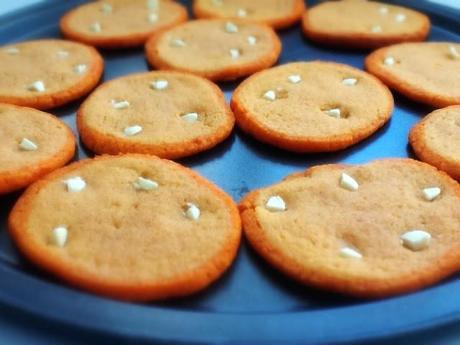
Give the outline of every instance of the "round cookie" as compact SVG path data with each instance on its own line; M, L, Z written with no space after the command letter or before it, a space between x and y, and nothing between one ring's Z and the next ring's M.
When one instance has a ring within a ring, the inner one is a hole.
M175 163L152 156L132 155L104 156L89 160L80 161L53 173L29 187L14 207L9 218L9 231L20 251L33 263L72 285L99 294L123 300L143 301L188 295L203 289L215 280L228 268L235 257L240 242L241 226L237 208L229 196L212 184L189 169Z
M167 29L187 20L188 16L186 8L174 1L160 0L105 0L84 4L68 12L61 18L60 25L61 31L66 38L102 48L112 49L142 46L151 35L162 30Z
M211 18L234 19L241 19L255 21L266 24L278 29L289 27L299 21L305 9L305 5L304 0L221 0L194 0L193 5L193 12L197 18Z
M84 96L96 86L103 72L103 59L94 48L78 43L54 39L39 40L22 42L4 46L0 48L0 90L0 102L32 107L40 109L48 109L63 105Z
M411 129L409 136L409 141L415 153L421 160L434 166L446 172L454 178L460 181L460 106L451 106L446 108L437 110L431 113Z
M383 3L363 0L344 0L324 2L309 9L304 15L302 21L302 28L307 38L319 44L349 48L358 48L362 49L382 47L391 44L402 42L422 41L426 39L430 29L430 21L428 17L421 13L407 8Z
M281 51L281 43L277 35L270 27L255 23L239 21L228 21L217 19L204 19L191 21L172 28L152 37L146 44L146 51L147 59L152 66L158 69L171 69L194 73L212 80L231 80L246 76L271 66L276 63Z
M378 80L365 72L349 66L335 63L315 61L317 62L299 62L282 65L258 73L245 80L234 92L230 103L240 128L262 142L295 152L323 152L340 150L350 146L366 138L376 131L388 121L393 109L393 99L389 90Z
M257 252L272 265L290 277L304 284L326 290L359 297L374 298L409 292L433 284L460 269L460 240L457 232L460 227L460 185L446 174L427 164L409 159L387 159L356 166L328 165L314 167L303 173L295 174L277 184L251 192L241 201L240 210L246 237Z
M368 71L376 76L391 88L399 92L412 100L436 107L446 107L450 105L460 104L460 80L458 76L460 72L460 44L448 42L428 42L424 43L403 43L379 49L369 55L365 61L365 67Z
M77 124L81 139L88 148L97 153L107 153L114 154L131 152L152 154L165 158L175 159L191 155L213 147L228 137L234 127L234 117L224 98L222 91L214 84L206 79L187 73L168 71L155 71L126 76L113 80L102 85L86 99L79 109L77 115Z
M50 172L66 164L74 156L76 143L71 129L63 122L51 115L34 109L7 104L0 104L0 195L8 193L25 187Z

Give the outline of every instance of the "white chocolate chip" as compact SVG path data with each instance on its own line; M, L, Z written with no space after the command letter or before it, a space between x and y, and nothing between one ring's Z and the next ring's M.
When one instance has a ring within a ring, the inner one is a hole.
M117 100L112 100L111 103L113 108L116 109L124 109L129 107L130 106L130 102L126 100L116 101Z
M441 189L438 187L431 187L423 189L423 193L424 199L428 201L432 201L438 197L441 193Z
M40 80L38 80L29 85L27 88L29 91L44 92L46 88L44 82Z
M335 118L341 118L341 110L338 108L333 108L331 109L325 110L324 113L325 113L329 116Z
M226 22L224 28L225 26L225 31L229 33L237 33L238 31L238 26L231 22Z
M237 49L233 48L229 50L230 55L232 59L236 59L239 58L240 54L240 51Z
M26 138L23 138L20 143L19 146L21 150L28 151L34 151L38 149L38 145L32 141Z
M342 84L343 84L347 86L353 86L357 84L358 80L355 78L346 78L342 80Z
M144 129L139 125L134 125L132 126L126 127L123 131L123 133L127 136L133 136L139 134Z
M86 188L86 182L80 177L73 177L64 181L67 187L67 191L73 193L80 192Z
M57 56L60 58L67 58L69 56L69 52L67 51L62 50L57 52Z
M284 201L280 196L276 195L277 196L271 196L268 200L265 205L266 209L273 212L278 212L285 211L286 209L286 205Z
M157 182L153 180L142 177L138 177L136 181L133 184L134 188L137 190L142 190L147 191L155 189L159 186Z
M382 31L382 27L379 25L373 25L371 28L371 32L374 33L381 33Z
M349 175L345 173L342 173L340 179L340 185L341 187L350 191L357 191L359 187L359 185L357 181L352 177Z
M201 213L200 210L195 204L191 203L187 203L186 205L185 216L190 219L193 220L198 220L200 216Z
M448 48L449 50L449 56L453 59L460 59L460 52L457 50L455 46L451 45L450 44Z
M257 42L257 38L254 36L251 35L247 37L248 44L251 45L255 45Z
M101 9L101 11L105 14L111 14L113 10L112 6L111 5L107 3L103 3Z
M185 41L181 39L173 39L172 41L171 39L170 45L173 47L185 47L186 45Z
M215 6L222 6L223 4L223 0L212 0L212 4Z
M95 22L91 24L89 28L90 30L91 31L95 33L100 33L102 29L100 24L99 22Z
M63 248L65 245L67 241L68 236L68 232L67 228L63 226L55 227L52 231L52 244L53 244L58 247Z
M263 98L267 100L272 101L276 100L276 92L273 90L269 90L267 91L263 94Z
M157 9L159 4L158 5L158 0L147 0L147 8L151 10Z
M163 90L167 88L169 84L167 80L164 80L160 79L155 81L150 84L152 89L159 90Z
M396 62L395 58L391 56L387 56L387 58L386 56L383 62L385 65L390 66L394 65Z
M288 81L291 83L296 84L302 81L302 79L300 75L292 75L288 76Z
M147 18L147 19L149 23L153 23L157 22L159 18L158 14L154 13L150 13Z
M77 64L79 65L75 65L73 69L75 73L80 74L84 74L87 70L87 65L85 64Z
M247 15L247 11L245 9L241 8L237 10L236 15L239 17L246 17Z
M379 13L382 15L384 15L388 14L389 10L388 7L380 7L379 9Z
M194 112L190 112L192 113L188 113L181 116L182 119L187 122L190 123L196 122L198 119L198 113Z
M18 48L14 47L9 47L4 50L7 54L12 55L16 55L20 53L18 52L20 52Z
M340 248L340 256L346 258L362 259L362 254L357 251L357 250L347 246Z
M405 21L406 21L407 17L405 14L400 13L395 15L395 20L397 23L401 23Z
M413 230L405 233L401 235L402 244L407 248L414 251L419 251L424 249L428 247L431 239L431 235L427 232L422 230Z

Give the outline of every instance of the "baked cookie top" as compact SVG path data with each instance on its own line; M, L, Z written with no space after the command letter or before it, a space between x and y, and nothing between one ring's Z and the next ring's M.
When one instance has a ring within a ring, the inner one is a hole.
M43 39L16 43L0 47L0 102L10 103L42 109L52 108L67 103L84 95L96 86L103 72L103 59L94 48L78 43L55 39Z
M77 124L82 140L89 148L98 153L110 153L129 152L148 153L167 158L177 158L187 156L211 148L223 140L230 134L234 124L234 117L229 107L225 102L224 95L216 85L206 79L187 73L167 71L156 71L125 76L103 84L81 105L77 115Z
M366 69L383 81L387 85L414 100L438 107L460 104L460 80L458 76L460 72L460 44L452 42L428 42L424 43L404 43L382 48L370 54L365 61Z
M70 39L105 48L120 48L138 46L142 45L151 35L161 30L171 27L187 20L187 11L183 6L173 1L163 0L101 0L82 5L70 11L61 18L60 27L64 36Z
M0 103L0 195L26 186L42 175L63 165L72 158L75 150L75 139L70 129L66 124L49 114L33 109Z
M304 0L194 0L193 5L194 14L199 18L217 18L234 19L238 18L267 24L275 28L284 28L292 25L299 20L305 9L305 5Z
M245 80L234 92L231 103L238 125L244 130L260 140L288 150L303 152L332 151L347 147L363 139L373 133L390 118L393 107L393 99L389 90L376 78L358 69L342 64L316 61L291 63L275 67L258 73Z
M427 37L430 27L430 19L422 13L403 7L377 2L362 0L341 0L324 2L312 7L304 14L302 23L304 32L308 38L323 44L363 48L374 48L394 43L410 41L422 41Z
M35 264L73 285L100 294L116 298L131 300L149 300L190 294L207 286L225 271L235 256L239 243L241 230L238 211L230 197L206 180L190 170L173 162L146 155L125 155L121 156L105 156L78 162L53 173L31 186L17 202L9 218L9 230L20 251Z
M460 179L460 106L451 106L433 112L427 116L420 122L411 129L409 140L417 156L424 161L435 166L441 170L443 170L456 179Z
M271 27L251 22L203 19L186 22L152 37L146 44L146 52L147 58L151 65L159 69L171 69L189 72L214 80L223 80L234 79L251 74L274 64L278 59L281 49L281 42Z
M460 227L460 187L454 180L427 164L408 159L377 160L367 164L354 166L328 165L314 167L303 173L292 175L280 183L252 192L241 202L240 209L246 236L255 249L270 263L291 277L305 284L331 291L362 297L382 297L414 290L436 282L460 268L460 240L457 232Z

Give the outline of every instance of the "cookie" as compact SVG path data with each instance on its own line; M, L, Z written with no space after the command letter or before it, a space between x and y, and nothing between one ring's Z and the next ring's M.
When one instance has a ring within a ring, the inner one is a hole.
M187 73L168 71L156 71L125 76L103 84L85 100L77 112L77 124L81 139L88 148L97 153L107 153L114 154L131 152L152 154L165 158L175 159L191 155L213 147L228 137L234 127L234 117L224 98L222 91L213 83L203 78Z
M161 0L106 0L97 1L82 5L68 12L61 18L60 25L61 32L66 38L98 47L111 49L135 47L143 45L152 34L174 26L187 20L188 16L187 11L183 6L173 1Z
M448 42L428 42L424 43L405 43L382 48L370 54L365 61L365 66L368 71L376 76L391 88L399 92L412 100L436 107L446 107L451 105L460 104L460 81L458 77L460 73L460 44Z
M229 196L209 182L192 171L178 164L152 156L131 154L119 156L104 156L89 160L80 161L53 173L29 187L14 207L9 218L9 231L19 250L33 263L72 285L94 293L124 300L141 301L188 295L203 289L218 278L229 267L235 256L240 242L241 227L238 209Z
M411 129L409 136L409 141L415 153L421 160L434 166L446 172L454 178L460 181L460 106L451 106L446 108L437 110L431 113Z
M291 63L269 69L258 73L245 80L233 93L231 105L239 127L260 141L288 150L298 152L319 152L334 151L346 148L366 138L376 131L388 121L393 109L393 98L388 88L371 75L350 66L335 63L315 61Z
M210 18L233 19L238 19L254 21L269 25L277 29L285 28L291 26L299 21L305 9L305 5L304 0L231 0L194 0L193 5L193 12L197 18Z
M231 80L246 76L271 66L276 63L281 51L281 43L277 35L270 27L255 23L236 21L228 21L217 19L204 19L191 21L172 28L152 37L146 44L146 51L147 59L152 66L158 69L176 70L194 73L212 80Z
M54 39L44 39L24 42L3 46L0 49L0 102L9 103L41 109L48 109L63 105L79 98L91 91L97 84L103 72L103 59L95 49L78 43Z
M0 195L24 188L44 175L66 164L74 156L76 143L74 136L70 128L63 122L51 115L34 109L7 104L0 104Z
M366 49L380 47L395 43L421 41L425 40L430 30L430 21L428 17L421 13L407 8L383 3L363 0L345 0L324 2L309 9L304 15L302 21L303 32L309 40L324 45L341 47Z
M326 165L314 167L303 173L295 174L277 184L251 192L241 201L240 210L246 237L257 252L272 265L288 276L306 285L329 291L360 297L374 298L409 292L433 284L460 269L460 240L457 232L460 227L460 185L446 174L427 164L409 159L387 159L356 166L336 165Z

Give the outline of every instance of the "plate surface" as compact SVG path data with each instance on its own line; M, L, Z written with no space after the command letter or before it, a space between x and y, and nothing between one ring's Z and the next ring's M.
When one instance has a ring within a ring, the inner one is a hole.
M416 293L377 301L358 300L325 293L303 287L287 279L266 265L244 242L233 266L217 283L198 295L170 302L143 304L123 303L93 296L73 289L38 271L20 257L11 242L6 229L6 217L19 193L0 198L0 303L31 313L42 318L49 319L111 335L119 335L134 340L153 340L171 343L274 343L338 343L352 340L377 338L421 329L460 319L460 275ZM432 110L395 95L396 107L391 121L370 138L351 148L337 153L306 155L293 154L260 144L242 133L237 129L231 137L211 151L180 161L214 182L226 191L237 201L250 190L274 183L289 174L317 164L338 162L361 163L384 157L407 157L412 155L407 145L407 135L411 126ZM84 1L64 1L52 0L0 18L0 44L46 37L59 37L58 20L66 10ZM346 63L362 69L364 54L359 52L335 51L313 45L304 40L298 26L281 32L283 47L280 63L303 60L326 60ZM420 9L429 14L434 24L429 40L460 41L460 12L416 1L406 0L403 4ZM118 52L103 52L106 63L104 80L131 73L149 70L141 49ZM76 102L68 106L51 111L73 127L75 134L75 112L80 102ZM228 101L237 83L221 84ZM76 160L92 155L80 145Z

